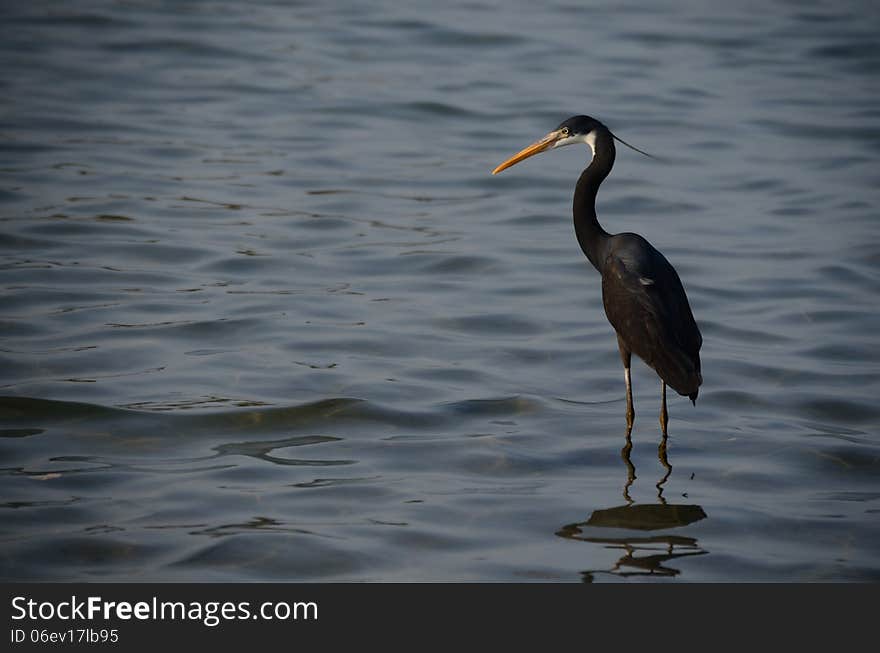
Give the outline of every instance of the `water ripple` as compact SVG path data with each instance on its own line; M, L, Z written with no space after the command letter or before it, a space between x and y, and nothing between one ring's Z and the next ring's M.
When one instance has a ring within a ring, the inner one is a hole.
M868 14L830 3L814 7L722 5L700 15L685 3L597 4L587 12L568 3L462 4L415 9L381 0L378 5L254 2L213 12L199 3L69 5L4 4L4 117L0 142L0 478L0 578L11 580L665 580L877 580L878 434L880 250L874 165L880 148L876 37ZM636 423L627 443L623 376L613 330L603 315L600 278L580 253L571 224L571 193L589 149L574 146L533 158L501 176L489 174L498 162L576 112L594 115L655 159L621 148L596 204L607 229L642 233L676 265L703 333L703 384L696 406L671 392L669 438L660 450L657 375L636 360L632 367Z

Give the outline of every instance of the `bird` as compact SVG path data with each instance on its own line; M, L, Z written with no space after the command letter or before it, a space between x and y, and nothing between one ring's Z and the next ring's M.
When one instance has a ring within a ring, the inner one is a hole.
M631 358L634 353L658 374L661 382L661 409L659 418L665 443L669 418L666 399L667 384L682 396L688 396L695 405L702 382L700 354L702 338L679 275L663 254L640 235L633 233L609 234L598 222L595 205L598 189L612 169L616 156L615 141L647 156L652 156L617 137L600 120L584 115L578 115L565 120L554 130L498 165L493 171L493 175L539 153L575 144L586 144L590 149L591 159L576 183L573 201L573 218L576 238L584 254L601 275L602 297L606 315L616 334L625 377L627 434L631 432L635 418L631 378Z

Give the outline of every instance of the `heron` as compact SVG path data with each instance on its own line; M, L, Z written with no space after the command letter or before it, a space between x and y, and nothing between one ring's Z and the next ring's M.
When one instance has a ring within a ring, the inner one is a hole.
M667 385L695 404L702 381L700 357L702 338L679 275L665 257L643 237L634 233L608 234L598 222L595 205L598 189L612 169L616 157L615 140L640 153L651 156L614 135L602 122L589 116L579 115L567 119L545 136L504 161L493 170L494 175L530 157L549 150L575 144L586 144L591 150L591 159L576 183L573 201L573 217L576 238L584 254L601 275L603 304L607 318L615 330L625 378L627 434L631 431L635 419L631 378L631 358L634 353L658 374L661 384L660 423L665 442L669 418L666 397Z

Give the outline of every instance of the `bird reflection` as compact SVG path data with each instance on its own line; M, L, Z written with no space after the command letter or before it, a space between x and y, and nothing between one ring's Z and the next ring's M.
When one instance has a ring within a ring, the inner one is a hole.
M707 551L700 550L695 539L687 537L659 537L625 540L607 540L608 548L619 548L626 552L610 570L585 570L580 572L582 582L589 583L593 582L597 574L604 573L623 577L642 576L673 577L680 574L681 570L662 564L668 561L685 556L702 555ZM648 555L638 556L637 552L655 550L665 546L665 551ZM601 542L601 539L590 539L594 542Z
M629 489L636 479L635 468L631 460L630 456L632 448L631 427L628 427L625 435L625 444L621 451L621 456L626 467L627 471L627 480L623 489L623 496L628 505L632 505L634 502L629 493ZM658 491L657 497L661 504L667 504L666 500L663 496L663 487L668 480L672 472L672 467L668 460L667 451L668 434L664 431L662 435L661 443L658 448L658 458L665 471L664 475L655 486Z
M666 472L655 485L657 492L657 504L636 504L630 494L630 489L637 476L630 456L632 448L631 429L626 430L626 441L621 453L627 475L623 489L624 505L593 511L588 520L563 526L556 534L560 537L603 545L607 548L621 550L623 554L610 570L583 570L581 574L583 582L592 582L596 574L610 574L623 577L638 576L674 577L680 574L680 570L666 565L669 561L679 558L706 554L706 550L701 549L696 538L670 534L642 535L647 531L665 530L684 527L705 518L706 514L699 505L672 504L663 496L664 486L673 472L667 453L667 436L664 432L658 451L658 459ZM615 533L598 529L614 529ZM625 531L638 531L639 535Z

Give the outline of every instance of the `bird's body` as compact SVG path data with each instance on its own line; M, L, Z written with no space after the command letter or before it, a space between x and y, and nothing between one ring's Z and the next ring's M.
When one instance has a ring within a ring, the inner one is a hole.
M573 212L576 237L585 255L601 275L603 303L607 317L617 333L618 344L625 371L627 395L627 425L631 428L634 417L630 376L630 360L633 353L655 370L661 379L662 393L661 423L665 434L667 421L665 385L695 402L702 381L699 353L702 339L679 276L667 259L643 237L634 233L609 234L599 225L594 207L599 186L612 169L616 154L613 134L600 122L586 116L576 116L564 122L554 131L496 168L496 173L528 157L550 148L581 142L587 144L593 152L592 160L578 180L574 193Z
M635 354L656 371L663 381L678 393L696 401L701 380L699 352L702 341L678 275L662 254L639 236L632 234L622 234L613 238L625 242L620 246L615 242L604 266L602 277L603 302L606 314L626 349ZM631 237L638 238L649 250L642 248L638 256L633 257L626 241Z

